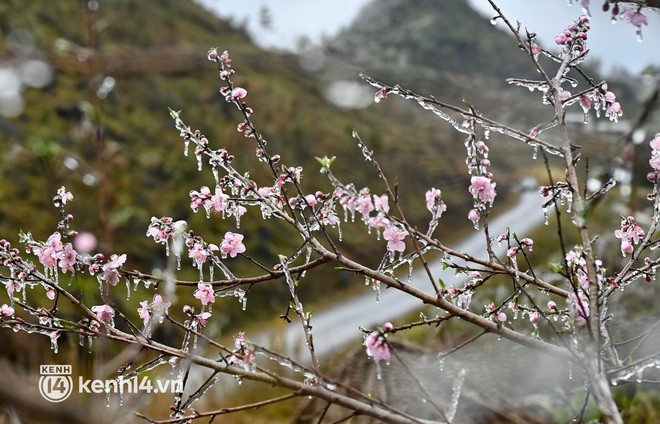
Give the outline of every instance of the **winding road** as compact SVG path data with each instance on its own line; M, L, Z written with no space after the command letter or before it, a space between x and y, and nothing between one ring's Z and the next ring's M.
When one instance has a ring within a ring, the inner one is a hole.
M361 344L362 337L358 327L372 328L422 308L423 305L420 300L397 290L384 288L377 302L376 292L369 292L347 300L322 312L314 313L311 320L315 349L320 358L350 343ZM508 227L522 238L541 224L544 219L541 207L543 200L536 191L527 191L522 193L518 204L508 211L500 214L497 218L488 223L491 237L505 232ZM306 348L300 320L294 319L292 323L288 324L279 331L270 331L250 339L258 344L286 354L301 362L309 362L310 358ZM485 242L483 231L476 231L452 248L477 257L485 257ZM456 276L451 268L444 271L440 259L429 262L429 267L435 279L442 278L449 286L463 282L462 276ZM410 284L419 289L432 293L432 288L424 269L419 267L413 271ZM493 247L496 254L504 254L504 249L495 243Z

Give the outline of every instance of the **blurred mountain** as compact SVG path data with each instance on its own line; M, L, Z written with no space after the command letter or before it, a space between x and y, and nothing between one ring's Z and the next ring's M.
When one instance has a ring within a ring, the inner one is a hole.
M471 8L466 0L421 0L412 2L404 0L377 0L366 5L352 24L327 43L327 49L333 57L358 67L375 76L423 90L430 90L443 97L457 98L460 102L462 96L471 95L488 97L506 85L505 79L509 77L533 77L534 73L529 60L521 51L515 48L516 43L509 34L499 30ZM502 22L498 20L498 26L504 26Z

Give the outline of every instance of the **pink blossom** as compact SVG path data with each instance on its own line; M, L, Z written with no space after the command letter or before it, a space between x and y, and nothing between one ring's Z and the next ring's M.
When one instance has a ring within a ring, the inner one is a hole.
M163 301L162 295L156 294L153 298L151 306L147 300L139 302L142 307L138 308L138 313L139 317L143 319L145 326L151 318L151 312L152 312L162 319L171 305L170 301Z
M77 256L77 252L73 248L71 243L67 243L62 251L58 252L56 256L59 260L59 266L65 274L68 271L74 273L74 266L76 263Z
M207 59L210 61L215 61L218 57L217 49L215 48L211 48L207 53Z
M641 13L637 7L632 8L628 8L621 14L625 19L633 25L639 28L643 25L648 25L648 18L642 13Z
M388 90L384 87L377 92L376 93L374 99L375 102L378 103L383 99L386 99L388 94Z
M585 113L587 113L591 107L593 102L592 96L588 93L580 96L579 103Z
M386 229L383 233L383 238L388 241L387 246L387 250L391 252L403 252L405 249L405 244L403 241L409 233L404 229L402 229L394 225L392 225Z
M149 302L145 300L140 302L140 308L137 310L139 317L143 319L143 323L146 325L149 321L151 317L151 314L149 308Z
M376 361L383 361L387 362L391 359L391 354L385 336L381 333L376 331L369 334L365 339L363 344L366 348L366 352L368 356L372 358Z
M316 206L317 202L316 196L315 196L311 194L305 196L305 200L308 205L312 208L313 208Z
M57 251L62 250L63 246L63 245L61 241L61 234L58 232L54 232L48 239L46 243L52 250Z
M110 284L114 286L119 282L120 276L118 270L126 261L126 254L119 255L113 254L110 261L102 266L103 275L103 279Z
M657 171L660 171L660 155L659 155L651 158L649 161L650 166Z
M54 300L55 298L55 292L53 288L48 288L46 295L49 300Z
M73 197L72 193L68 192L64 186L62 186L57 190L57 194L61 201L62 205L64 205L69 201L73 199Z
M568 299L575 317L579 322L584 322L587 317L589 317L590 313L589 300L584 293L580 290L578 290L578 294L576 297L575 293L570 293Z
M535 311L529 314L529 319L532 324L536 325L538 322L540 318L540 315L538 311Z
M215 188L215 194L211 197L210 202L210 207L216 212L221 212L226 210L228 204L229 196L222 192L222 190L218 187Z
M390 223L389 219L387 219L383 213L379 213L374 217L370 217L367 223L370 227L375 228L383 228L388 227Z
M196 318L199 326L203 328L207 325L208 321L208 320L212 315L212 314L208 312L204 312L199 314L195 315Z
M73 246L75 250L84 254L88 254L92 252L96 248L97 244L97 240L95 236L91 233L87 232L81 232L74 238L73 242Z
M556 302L552 301L548 301L547 305L548 309L552 310L556 310L557 308Z
M209 253L204 247L201 243L195 243L192 248L189 249L189 257L194 260L198 267L199 266L203 265L206 261L209 255Z
M614 232L615 237L621 239L621 251L624 256L633 252L634 250L634 245L638 244L642 240L645 235L644 231L640 226L636 224L634 217L630 216L629 217L622 219L619 229Z
M606 111L605 115L610 118L611 121L615 121L624 114L623 113L623 112L619 103L620 102L613 102L606 110Z
M2 306L0 306L0 316L6 317L10 317L14 315L15 311L13 307L9 306L6 304L2 304Z
M444 210L446 210L446 205L440 200L441 196L441 190L434 188L432 188L426 192L425 196L426 202L426 206L429 211L432 211L434 206L438 204L438 213L441 214L442 212L440 211L441 207L440 205L444 206Z
M6 289L10 297L11 296L12 296L14 292L20 291L22 289L22 285L19 281L13 280L12 280L6 283Z
M650 141L650 145L653 150L660 151L660 133L658 133L653 140Z
M507 250L507 255L508 257L514 259L517 254L519 250L519 248L517 247L512 247Z
M34 253L38 256L39 262L45 266L45 267L50 268L55 267L57 263L57 254L55 250L49 247L44 249L40 248L34 248Z
M492 182L489 178L482 176L473 176L471 179L471 184L469 188L469 192L476 198L478 198L481 202L493 204L493 202L496 196L495 188L496 184Z
M113 319L115 314L115 310L110 306L105 304L103 305L96 305L91 308L92 312L96 314L99 320L113 327Z
M234 338L234 346L236 350L238 350L242 349L245 345L245 333L243 332L239 332Z
M221 252L225 255L229 254L228 255L233 258L237 256L237 255L246 251L246 247L242 242L244 236L240 234L229 232L228 231L225 235L220 247Z
M198 283L198 289L194 293L194 297L200 300L203 305L208 305L214 303L215 297L214 291L211 284L200 283Z
M385 213L389 212L389 200L387 196L388 195L382 194L384 195L380 196L373 195L373 202L374 206L377 211L381 211Z
M237 87L233 89L231 93L231 97L234 99L241 99L246 97L247 95L247 90L241 87Z
M480 212L476 209L471 209L468 214L468 219L474 223L476 224L479 221L480 217Z
M370 196L368 194L360 196L357 200L356 210L362 214L363 219L368 219L369 214L375 209Z
M528 248L530 252L531 251L532 251L534 243L532 239L530 238L524 238L520 240L521 245L522 245Z

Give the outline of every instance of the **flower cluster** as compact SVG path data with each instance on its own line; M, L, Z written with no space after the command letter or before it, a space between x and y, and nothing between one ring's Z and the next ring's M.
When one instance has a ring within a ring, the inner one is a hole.
M161 324L171 304L169 301L164 301L161 295L155 294L151 303L145 300L140 302L140 308L137 309L139 317L143 319L143 322L146 326L154 316Z
M493 176L486 167L490 166L490 160L488 159L489 149L483 140L477 140L476 132L476 124L473 118L466 117L462 125L470 130L464 144L467 152L466 163L468 171L471 176L471 183L468 190L473 197L474 207L468 212L468 219L472 221L476 229L482 215L487 209L487 203L492 207L496 194L495 188L496 184L492 180Z
M524 238L519 241L519 246L515 246L511 247L507 250L507 256L512 259L522 250L526 248L530 253L533 249L534 241L530 238ZM506 238L505 234L498 236L497 240L500 242Z
M230 200L229 196L225 194L220 186L216 186L213 195L207 186L203 186L199 191L192 190L190 193L191 202L190 206L193 212L197 212L201 206L206 210L207 217L209 217L211 212L222 213L224 218L227 216L233 216L238 219L246 213L247 209L234 200Z
M585 291L589 291L590 284L587 267L586 258L586 254L581 246L577 246L572 250L567 253L565 259L571 275L573 278L573 283L577 284L578 290L581 289ZM605 270L601 260L595 258L594 263L597 283L600 288L605 278L604 277Z
M586 50L585 42L587 38L587 33L590 28L588 16L581 16L555 37L555 42L557 45L564 46L569 52L579 54Z
M119 269L125 262L127 257L126 254L119 255L113 254L111 257L110 261L105 264L101 267L103 274L101 278L109 284L114 286L118 283L120 278Z
M38 258L40 263L50 270L58 266L59 266L63 273L74 272L77 258L77 253L74 249L71 243L62 244L62 235L58 232L54 232L48 239L45 244L39 246L35 246L31 249Z
M493 321L499 322L501 323L506 322L508 318L507 317L506 313L499 309L493 304L495 303L491 303L487 305L486 304L485 308L489 318Z
M104 305L97 305L92 307L91 310L97 317L102 323L111 327L114 327L114 323L115 309L105 303Z
M228 358L228 363L234 365L241 367L247 371L253 370L256 364L255 361L255 349L245 342L245 332L239 332L238 334L234 339L234 354Z
M634 245L637 245L645 235L644 231L640 226L636 224L634 217L630 216L621 220L620 228L614 232L615 236L621 240L621 251L624 258L627 254L631 254L634 250Z
M620 103L616 101L616 96L613 92L608 90L608 85L604 83L595 89L587 93L581 95L579 99L579 103L586 115L593 106L597 117L600 117L601 110L605 111L605 116L611 120L616 122L623 114L623 113Z

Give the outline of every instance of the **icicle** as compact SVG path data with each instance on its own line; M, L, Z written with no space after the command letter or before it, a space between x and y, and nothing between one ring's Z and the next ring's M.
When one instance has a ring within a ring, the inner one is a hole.
M246 292L242 289L238 288L234 290L234 296L238 299L242 306L242 310L244 311L246 310L247 300Z
M465 377L466 372L465 369L461 369L458 374L453 383L452 388L452 394L450 406L449 410L447 414L447 419L450 424L453 420L457 410L461 392L462 387Z
M57 341L58 337L52 337L51 335L50 339L51 343L51 348L56 355L58 352L58 343Z
M79 335L79 344L81 347L84 346L84 337L85 337L81 332Z
M92 353L92 348L93 338L90 334L87 339L88 343L88 352L91 353Z
M185 139L184 142L184 156L188 156L189 148L189 139Z
M519 281L520 277L519 276L519 271L517 258L514 256L510 258L513 265L514 269L515 272L514 277L516 281Z
M538 145L535 144L533 147L532 159L535 160L538 158Z
M126 280L127 297L126 299L127 301L130 300L131 292L130 282L127 278Z
M209 275L210 281L214 281L214 265L212 262L209 267ZM200 279L200 281L202 280L204 279Z
M439 368L442 373L444 370L445 360L445 356L443 353L439 353L437 357L438 357Z
M337 223L338 235L338 239L341 243L343 234L342 233L341 222L338 221Z
M138 278L134 278L133 281L134 286L133 287L134 291L137 291L140 281L140 279Z
M379 361L375 361L376 374L376 378L379 380L383 379L382 378L382 369Z
M216 166L213 166L212 168L212 172L214 177L216 186L220 185L219 184L219 174L218 170Z
M198 171L202 171L202 156L201 152L199 153L196 152L195 155L197 160L198 170Z
M548 207L544 207L542 208L544 217L544 223L545 225L549 225Z
M407 261L408 265L408 271L407 284L411 284L413 269L413 260L412 258Z
M312 249L310 245L307 245L306 249L305 262L306 264L310 262L311 257L312 253ZM304 278L306 274L306 270L301 273L301 278Z

